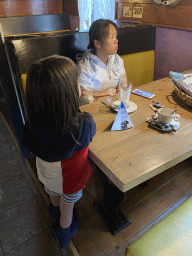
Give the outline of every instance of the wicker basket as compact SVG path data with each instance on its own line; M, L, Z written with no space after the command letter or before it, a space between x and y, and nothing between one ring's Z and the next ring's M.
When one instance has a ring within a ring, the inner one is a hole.
M175 91L180 100L181 100L191 107L192 107L192 97L182 92L176 87L175 86Z

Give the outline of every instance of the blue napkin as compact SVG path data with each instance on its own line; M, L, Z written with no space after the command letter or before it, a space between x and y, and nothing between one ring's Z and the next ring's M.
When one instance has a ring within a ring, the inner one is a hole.
M112 127L111 129L112 131L115 130L124 130L129 129L134 127L129 116L125 107L122 101L121 104L119 108L118 112Z
M178 72L170 71L170 73L169 73L171 78L176 81L184 77L184 75Z

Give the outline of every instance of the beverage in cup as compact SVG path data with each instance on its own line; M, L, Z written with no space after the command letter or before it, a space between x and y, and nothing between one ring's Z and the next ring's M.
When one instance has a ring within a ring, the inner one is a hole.
M158 121L159 123L170 124L173 120L175 121L179 121L180 119L180 115L174 113L174 110L169 108L163 107L164 108L160 108L157 113L158 113Z
M132 83L131 82L128 82L124 83L120 83L119 86L119 93L118 97L120 101L124 103L125 107L128 108L129 106L129 100L132 87Z

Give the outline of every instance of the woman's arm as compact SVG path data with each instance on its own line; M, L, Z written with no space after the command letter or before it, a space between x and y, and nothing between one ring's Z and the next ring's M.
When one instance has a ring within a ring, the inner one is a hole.
M86 60L80 62L77 67L78 67L79 81L78 80L80 87L81 91L81 95L80 100L83 105L91 103L94 101L93 94L92 96L93 86L92 80L94 73L95 72L91 72L91 69L88 61Z
M126 74L122 74L121 76L122 82L122 84L126 84L127 82L127 75Z
M92 103L94 100L94 98L92 94L92 90L88 88L84 88L83 86L80 86L81 90L81 95L80 100L83 105Z

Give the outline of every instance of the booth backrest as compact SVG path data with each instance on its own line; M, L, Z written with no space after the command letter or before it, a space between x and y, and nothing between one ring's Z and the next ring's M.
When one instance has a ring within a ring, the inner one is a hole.
M12 68L20 80L21 75L24 78L30 65L36 60L52 55L57 54L71 58L72 60L76 62L76 54L86 51L89 40L87 32L65 32L61 34L54 33L49 36L38 35L34 37L30 38L11 39L7 37L6 44ZM154 60L155 38L155 27L148 25L146 26L135 26L118 29L118 46L119 44L118 54L123 58L128 79L130 81L136 86L153 81L154 71Z
M84 52L87 48L88 42L88 33L70 32L65 32L62 34L53 34L50 36L44 36L38 35L32 38L14 39L10 40L9 38L6 39L6 43L8 48L9 54L11 61L15 61L18 66L20 74L28 73L27 72L28 69L33 62L42 58L57 54L71 58L74 62L76 60L75 55L80 52Z
M154 79L154 74L155 56L155 52L154 50L151 50L147 51L135 53L125 55L121 55L122 59L123 59L126 72L127 76L127 79L135 86L139 86L152 82Z
M156 30L155 27L149 25L147 26L140 26L130 25L130 27L122 28L118 29L119 47L118 54L123 58L124 64L128 80L133 83L134 86L139 86L153 81L154 79L155 52L155 34Z
M26 36L33 33L38 33L54 31L66 30L70 30L69 14L67 13L57 13L55 14L33 15L10 16L6 17L0 17L0 22L3 30L4 36L22 35L22 36L26 35Z
M5 41L7 51L10 65L16 86L21 93L22 94L25 89L26 79L26 74L31 64L35 61L55 54L65 56L70 58L74 61L76 61L75 55L78 53L84 52L87 48L88 42L88 33L66 32L61 34L55 33L46 36L41 34L34 36L30 38L14 39L7 38Z

